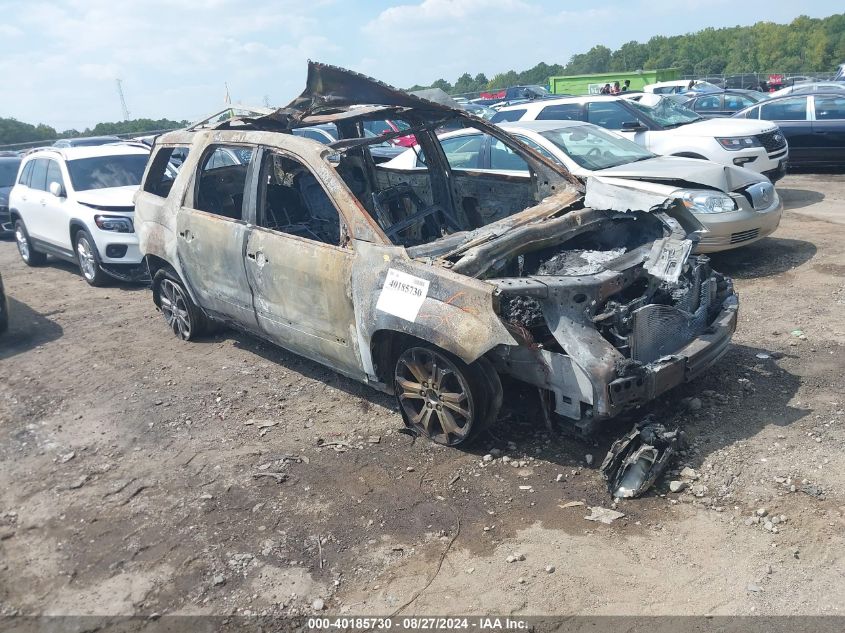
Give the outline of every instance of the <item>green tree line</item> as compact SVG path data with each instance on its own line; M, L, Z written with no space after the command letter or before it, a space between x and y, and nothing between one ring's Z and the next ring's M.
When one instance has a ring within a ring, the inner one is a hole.
M800 16L787 25L761 21L753 25L722 28L707 28L694 33L669 37L656 35L646 42L629 41L615 50L598 44L586 52L573 55L566 64L541 62L532 68L519 72L512 70L497 74L489 79L482 73L475 75L464 73L453 84L440 78L430 86L412 86L411 91L436 86L451 94L467 93L516 85L547 84L550 76L611 72L626 72L641 69L680 68L683 75L703 76L752 72L776 72L807 74L835 71L838 64L845 62L845 12L819 19Z
M90 128L80 131L74 129L58 132L53 127L43 124L35 125L19 121L13 118L0 118L0 145L44 141L51 141L58 138L70 138L84 136L113 135L124 134L139 134L150 131L174 129L186 126L188 121L175 121L167 119L152 120L144 118L115 122L101 122Z

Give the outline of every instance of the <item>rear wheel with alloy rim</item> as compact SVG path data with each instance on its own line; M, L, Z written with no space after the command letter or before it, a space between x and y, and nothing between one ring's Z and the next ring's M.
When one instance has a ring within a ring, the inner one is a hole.
M447 352L427 346L412 346L403 351L397 359L394 372L394 388L403 417L408 426L437 443L449 446L467 445L487 425L498 395L492 392L492 384L479 364L475 363L468 365Z
M160 271L156 275L153 283L154 301L161 311L169 328L179 338L186 341L195 339L208 331L208 321L199 308L194 304L182 283L174 274L168 271Z
M17 248L22 259L28 266L39 266L46 262L46 254L35 250L32 244L24 224L22 220L18 219L15 223L15 237Z
M103 286L109 279L108 275L100 268L99 256L94 241L84 229L77 232L75 242L75 248L77 260L81 273L86 282L93 286Z

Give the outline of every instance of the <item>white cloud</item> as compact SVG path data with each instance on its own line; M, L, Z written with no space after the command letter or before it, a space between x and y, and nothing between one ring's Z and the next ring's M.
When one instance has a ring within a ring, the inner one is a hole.
M85 127L122 116L114 79L120 77L132 117L199 118L221 105L226 81L235 100L260 105L267 94L274 104L284 104L301 92L305 81L305 62L309 58L351 68L401 87L427 83L441 77L453 81L464 72L494 74L510 70L524 70L540 62L565 63L571 55L601 43L614 48L631 39L643 41L655 34L679 34L712 25L747 24L760 18L785 21L802 12L820 16L842 10L834 0L816 0L811 8L782 0L753 0L727 5L728 0L590 0L562 2L558 0L402 0L370 2L343 0L130 0L5 0L0 34L0 73L5 88L0 114L35 123L43 121L60 129Z
M119 119L121 112L114 79L121 77L132 117L193 118L222 104L225 81L230 85L233 98L260 103L266 93L284 104L304 85L306 58L337 50L337 46L321 35L313 10L331 4L335 0L317 0L305 5L295 0L255 0L248 5L232 0L147 0L143 2L116 2L112 0L21 1L0 33L27 33L27 49L0 41L0 69L6 86L14 86L15 99L3 102L0 116L14 116L21 120L50 123L59 129L88 127L99 121Z

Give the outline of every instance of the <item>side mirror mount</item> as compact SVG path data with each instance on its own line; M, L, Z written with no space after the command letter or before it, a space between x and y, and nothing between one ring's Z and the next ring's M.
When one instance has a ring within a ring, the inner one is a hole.
M639 121L626 121L628 122L623 122L621 130L623 132L638 132L645 131L648 129Z
M51 194L57 197L66 197L66 193L63 185L54 181L49 184L49 190Z

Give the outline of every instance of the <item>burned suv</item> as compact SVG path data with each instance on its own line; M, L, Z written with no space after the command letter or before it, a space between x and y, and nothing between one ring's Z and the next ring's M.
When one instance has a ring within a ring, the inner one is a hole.
M436 442L449 445L465 444L497 416L504 395L499 375L506 374L537 388L545 411L585 428L647 401L703 371L725 353L736 324L737 300L730 280L711 269L707 257L690 255L702 227L680 201L629 190L612 178L581 180L497 127L467 113L403 93L377 81L343 69L311 63L306 91L289 105L268 115L167 133L157 139L136 201L135 226L153 282L153 299L175 334L186 341L202 334L214 322L232 324L397 397L405 423ZM509 175L448 163L435 129L462 126L477 128L495 139L495 151L519 156L531 166L527 173ZM368 147L410 133L416 137L423 169L393 169L374 163ZM327 145L292 134L297 128L333 122L340 139ZM367 120L402 120L408 128L366 137ZM170 157L186 157L176 170Z

